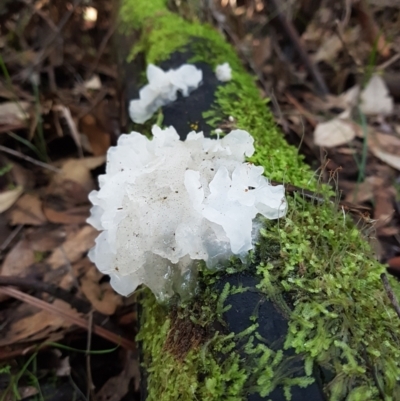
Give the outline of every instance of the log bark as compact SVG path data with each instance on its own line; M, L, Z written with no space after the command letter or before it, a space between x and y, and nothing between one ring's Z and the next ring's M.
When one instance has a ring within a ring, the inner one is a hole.
M196 296L186 300L175 298L168 304L159 304L149 290L143 289L139 293L140 325L138 336L142 357L142 399L150 401L202 400L274 400L400 400L400 356L399 343L400 323L379 277L385 269L376 260L363 232L356 227L350 216L345 214L329 201L331 190L320 184L294 148L288 145L274 122L266 102L260 99L254 79L245 70L233 50L213 27L183 18L169 10L165 0L122 0L119 10L119 46L123 46L125 69L124 83L133 80L134 85L126 85L129 98L136 97L141 80L139 76L150 62L167 69L179 67L183 63L193 63L203 70L203 84L187 98L181 98L162 109L164 126L174 125L183 140L190 130L203 131L209 136L216 127L228 131L233 128L245 129L255 137L256 153L250 160L264 167L267 178L319 192L324 199L314 202L298 194L288 198L289 208L286 217L278 221L263 221L258 243L248 263L233 260L216 272L199 267ZM228 61L233 70L233 79L225 84L217 81L214 73L215 65ZM153 119L149 124L134 127L137 132L148 133Z

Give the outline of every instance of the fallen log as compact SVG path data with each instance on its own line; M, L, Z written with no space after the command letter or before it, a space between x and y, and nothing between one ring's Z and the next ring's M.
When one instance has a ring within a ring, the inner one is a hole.
M284 218L277 220L263 220L257 245L246 263L235 257L221 268L212 271L199 264L195 295L190 297L174 297L167 303L159 303L149 289L139 290L140 328L137 339L140 343L143 373L142 384L143 400L171 401L180 400L350 400L400 400L400 349L399 345L400 321L380 280L385 268L377 262L365 236L348 215L330 201L331 190L318 182L318 178L304 162L296 149L286 143L275 123L265 101L260 98L254 80L244 68L234 51L219 32L209 25L185 19L168 9L165 0L122 0L119 10L118 35L126 53L125 83L136 77L136 92L127 84L129 98L137 97L137 89L145 83L139 76L150 62L166 70L188 63L194 64L203 71L203 84L187 97L182 97L162 108L162 125L175 127L183 140L191 130L202 131L209 136L217 128L227 131L236 128L244 129L254 137L256 152L249 161L264 167L267 178L319 193L319 200L310 199L298 192L288 197L288 212ZM214 71L217 64L229 62L233 72L232 80L223 84L216 79ZM135 130L147 134L156 117L147 124L134 126ZM175 289L183 295L182 287ZM174 286L184 284L178 280ZM135 62L135 69L128 68Z

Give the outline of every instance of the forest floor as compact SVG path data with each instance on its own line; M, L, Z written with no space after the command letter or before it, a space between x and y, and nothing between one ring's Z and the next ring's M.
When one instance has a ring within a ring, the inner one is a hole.
M87 194L97 186L97 176L103 172L106 152L128 125L117 65L114 37L117 27L113 17L112 2L105 0L8 0L0 4L0 374L0 401L22 400L139 400L140 378L137 347L134 342L137 317L134 297L124 298L113 292L107 280L86 257L98 232L86 222L90 207ZM296 146L320 179L332 185L345 206L343 211L362 221L378 259L387 265L389 272L400 279L400 0L309 1L215 0L213 8L193 9L194 1L182 2L171 0L172 6L187 14L196 14L215 25L235 48L249 71L257 77L261 96L270 98L270 107L288 142Z

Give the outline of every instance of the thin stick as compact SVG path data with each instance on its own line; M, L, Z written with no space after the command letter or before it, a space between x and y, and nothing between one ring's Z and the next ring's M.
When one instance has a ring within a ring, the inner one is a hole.
M292 42L296 50L306 67L315 84L318 91L322 97L330 93L323 78L315 64L310 59L302 44L299 36L294 26L286 17L282 12L278 0L265 0L264 2L270 5L274 13L276 13L276 17L287 35Z
M74 0L71 6L67 12L63 16L56 29L47 39L44 44L42 49L38 52L35 60L21 73L18 75L23 76L23 72L28 72L25 76L29 76L32 71L48 56L50 47L57 38L71 17L75 10L81 2L83 0Z
M21 225L16 226L13 230L0 246L0 253L2 253L8 246L12 241L18 234L21 230L24 225L23 224L19 224ZM1 280L1 275L0 278Z
M377 70L383 70L387 68L398 60L400 59L400 53L397 53L394 55L388 60L378 66L377 65Z
M61 172L61 170L55 167L45 163L39 161L23 154L19 152L1 145L0 146L0 151L10 154L14 156L32 163L46 169L50 170L54 172L59 173Z
M0 276L0 287L5 286L13 286L18 287L25 290L33 290L47 293L70 304L74 308L81 312L85 313L89 311L91 306L88 302L75 296L68 291L62 288L40 281L33 279L21 277L11 276Z
M21 301L37 307L60 317L73 324L86 330L88 330L88 321L77 313L76 312L64 310L28 294L23 293L17 289L5 287L6 288L0 288L0 293L8 295ZM134 343L129 340L107 330L97 325L93 325L93 332L101 337L106 339L129 350L135 349Z
M89 70L88 76L90 77L96 69L103 54L109 41L113 34L117 26L115 22L113 22L111 26L109 28L106 34L103 38L98 49L96 58L93 64Z
M92 400L94 399L94 395L93 391L95 387L93 383L91 368L90 356L91 344L92 337L93 319L93 314L91 311L89 314L89 324L87 336L86 360L87 378L87 391L86 396L87 400Z
M387 275L383 272L380 276L387 294L389 299L391 302L398 317L400 318L400 306L398 301L389 282Z

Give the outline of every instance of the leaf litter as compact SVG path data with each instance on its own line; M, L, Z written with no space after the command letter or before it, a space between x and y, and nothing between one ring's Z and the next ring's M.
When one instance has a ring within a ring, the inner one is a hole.
M4 360L12 373L5 376L11 381L19 374L18 358L48 358L51 352L55 361L57 386L73 398L78 394L71 381L85 394L90 383L83 374L76 374L87 362L71 350L56 351L52 346L36 348L48 340L85 351L88 337L92 338L92 349L112 349L117 342L121 347L90 360L96 399L120 400L130 394L130 399L138 399L138 360L132 339L137 318L133 298L124 299L113 292L106 278L99 273L86 256L97 233L85 223L90 206L86 196L96 185L95 177L104 170L105 155L124 125L117 118L120 101L117 96L117 66L112 60L112 51L106 43L98 55L98 45L112 31L111 4L105 0L95 0L88 6L74 0L68 8L63 0L17 2L16 7L8 0L0 10L2 59L10 79L0 79L0 258L0 318L3 322L3 337L0 341L0 360ZM376 2L364 0L334 6L327 0L310 10L305 2L287 2L284 10L286 25L281 26L260 1L248 2L214 0L215 6L209 11L234 44L244 63L258 78L261 93L270 98L273 111L289 142L296 146L315 170L324 165L321 177L327 181L334 171L336 186L349 209L370 208L376 239L373 245L380 260L388 263L390 272L400 277L400 214L400 123L399 119L400 45L400 8L395 1ZM38 391L38 386L29 386L22 380L16 387L23 398ZM50 381L52 369L47 365L42 376ZM40 391L50 391L45 378L40 384ZM287 35L287 29L294 29L296 35ZM105 370L118 373L104 375Z
M2 322L2 336L0 340L0 370L3 366L11 372L0 377L6 380L0 391L0 396L11 400L18 395L22 399L38 394L51 393L55 400L63 394L70 394L70 399L80 399L88 384L84 374L76 375L86 364L78 361L75 349L86 351L105 350L101 359L90 358L95 396L113 376L120 384L119 395L138 399L138 387L130 384L138 380L138 369L126 368L126 358L137 360L133 339L137 315L132 314L132 300L121 297L112 290L107 280L87 258L87 252L93 245L97 232L85 223L91 209L87 194L97 186L97 174L104 169L105 155L113 139L115 123L107 111L118 103L116 88L116 68L110 48L106 46L98 53L98 44L112 28L112 8L109 2L102 0L94 1L92 7L84 7L76 0L69 6L62 0L46 2L32 0L13 5L8 0L0 8L0 41L3 50L0 58L8 73L0 79L0 257L0 318ZM26 384L29 377L21 368L21 358L31 363L28 369L34 369L48 349L58 363L41 371L39 382L29 388ZM45 345L50 340L66 347L54 356L54 345ZM87 349L87 336L91 336L91 348Z

